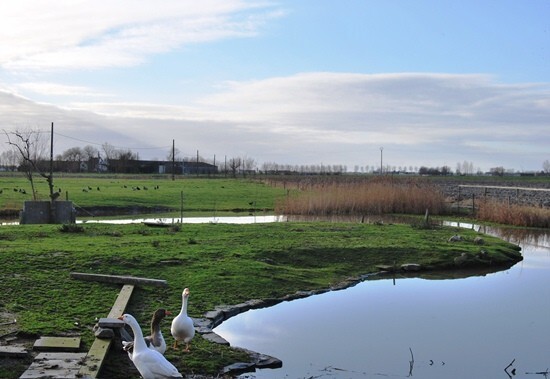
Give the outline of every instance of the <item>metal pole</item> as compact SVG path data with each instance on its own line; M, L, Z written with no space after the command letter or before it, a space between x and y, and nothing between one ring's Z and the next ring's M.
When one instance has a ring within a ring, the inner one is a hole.
M175 178L175 141L173 138L172 153L172 179L174 182Z
M381 157L380 160L381 161L380 168L380 175L382 175L383 171L383 147L380 147L380 154L381 152L380 157Z

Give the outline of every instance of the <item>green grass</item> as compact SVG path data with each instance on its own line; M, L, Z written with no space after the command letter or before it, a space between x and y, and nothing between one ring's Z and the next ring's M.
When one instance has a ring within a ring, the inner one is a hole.
M83 351L88 349L93 339L92 328L97 317L106 317L117 296L121 286L73 280L68 273L74 271L105 274L128 275L168 280L168 288L138 287L131 300L128 312L134 314L145 329L153 311L162 306L177 313L181 304L181 289L190 287L189 314L196 318L222 304L236 304L252 299L279 298L297 291L328 288L350 278L377 271L375 265L386 264L419 263L432 270L455 270L454 258L465 253L471 266L483 266L490 271L509 266L521 258L517 247L499 239L484 235L485 245L477 245L473 241L478 234L471 230L459 230L465 241L451 244L448 240L457 230L449 228L418 228L408 225L378 225L342 223L285 223L241 225L221 224L185 224L178 228L150 228L141 224L123 225L85 224L81 232L67 233L60 225L26 225L0 227L0 310L15 315L21 332L44 335L80 334L84 341ZM223 366L243 358L242 354L225 347L211 344L197 336L191 353L182 358L176 353L168 352L167 357L184 373L203 373L215 375ZM137 377L126 372L118 373L108 366L106 370L112 379ZM481 248L489 253L488 258L478 258ZM11 372L9 378L18 378L18 372ZM162 328L169 335L167 322Z
M72 200L76 207L137 207L150 208L161 207L180 212L183 193L183 210L186 215L204 212L247 212L252 211L273 212L275 200L284 196L285 192L282 188L266 185L262 181L243 179L213 179L179 178L173 181L169 176L160 177L150 176L137 177L133 176L112 176L94 175L78 176L66 175L54 177L55 191L61 190L60 200ZM32 194L29 182L23 177L0 176L0 209L21 209L25 200L32 200ZM49 200L49 189L45 180L41 178L36 178L36 189L38 200ZM26 190L24 195L19 189Z

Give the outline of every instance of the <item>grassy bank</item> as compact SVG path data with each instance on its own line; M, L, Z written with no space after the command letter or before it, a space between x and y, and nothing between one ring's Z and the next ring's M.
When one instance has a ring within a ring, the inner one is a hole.
M84 341L83 350L87 350L93 338L91 329L97 317L104 317L109 311L120 289L118 285L84 282L71 279L69 273L73 271L107 274L130 275L168 280L168 288L139 287L131 299L129 311L145 326L152 312L161 306L177 312L181 304L181 290L185 287L192 289L188 313L197 318L218 305L240 303L250 299L279 298L297 291L328 288L349 278L377 271L376 265L421 264L427 270L454 270L472 266L493 270L506 267L521 259L517 247L496 238L485 236L483 246L473 241L479 235L471 230L459 230L465 240L452 243L447 240L458 231L450 228L419 228L408 225L382 225L330 223L287 223L240 225L210 224L185 224L178 228L150 228L141 224L125 225L84 224L82 232L65 233L59 225L0 227L0 315L18 318L17 327L21 334L40 335L81 335ZM221 367L244 357L229 348L211 344L196 335L191 354L184 355L169 351L166 356L184 373L201 373L216 374ZM105 369L111 379L139 378L128 361L110 362ZM15 368L0 367L0 378L17 378L22 367ZM162 329L168 334L169 321L165 321Z

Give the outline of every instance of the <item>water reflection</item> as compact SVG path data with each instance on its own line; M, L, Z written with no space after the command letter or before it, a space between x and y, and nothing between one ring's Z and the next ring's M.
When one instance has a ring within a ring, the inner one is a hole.
M210 217L173 217L139 218L107 219L76 220L76 224L87 223L125 224L144 223L153 226L162 226L181 223L188 223L192 224L197 223L218 223L241 224L263 223L282 222L288 219L284 216L266 215L261 215L257 216L226 216L218 217L214 216ZM4 222L0 225L18 225L18 222Z
M517 377L522 377L527 372L543 372L550 364L550 329L547 324L550 314L550 247L548 231L487 228L483 231L522 245L525 260L507 270L454 280L426 280L419 278L400 278L396 280L370 280L342 291L334 291L304 299L281 303L273 307L249 311L228 320L215 330L232 344L280 358L284 362L281 369L268 369L242 375L243 378L348 378L409 377L413 352L412 375L419 378L509 378L504 369L515 359L508 372L515 368Z

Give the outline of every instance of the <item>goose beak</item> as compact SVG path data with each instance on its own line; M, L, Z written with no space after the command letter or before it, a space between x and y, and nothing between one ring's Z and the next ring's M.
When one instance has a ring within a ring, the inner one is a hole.
M116 319L123 320L123 316L122 315L118 317L116 317L118 318Z
M166 315L172 315L172 312L168 311L167 309L165 312Z

